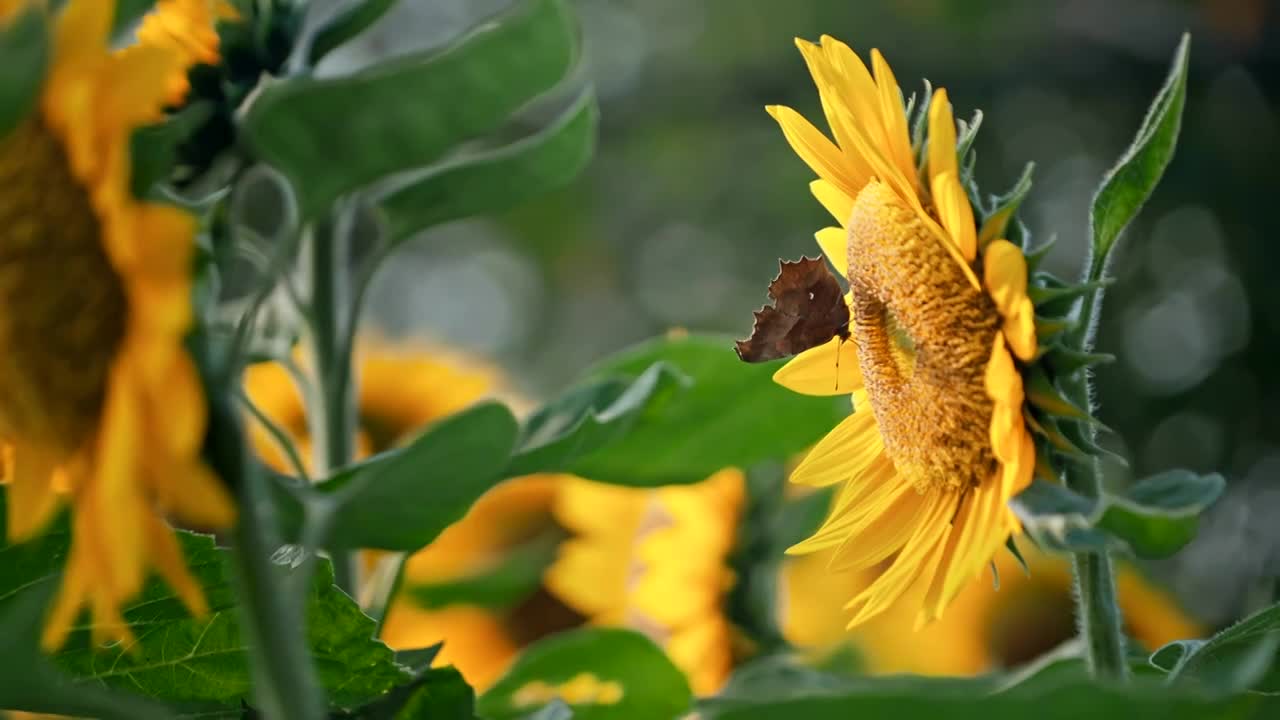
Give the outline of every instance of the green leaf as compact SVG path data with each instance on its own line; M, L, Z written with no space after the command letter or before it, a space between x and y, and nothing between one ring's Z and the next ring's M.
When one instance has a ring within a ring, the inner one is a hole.
M1151 665L1169 673L1169 683L1194 683L1219 692L1234 692L1246 690L1272 695L1280 694L1280 603L1262 610L1205 640L1184 640L1166 644L1150 656Z
M484 402L436 423L408 445L355 466L316 486L316 493L302 493L320 503L330 504L331 523L327 537L329 546L347 548L367 548L411 552L428 545L442 530L462 518L473 503L485 492L502 480L518 433L518 424L505 405Z
M325 22L313 35L308 53L309 64L315 65L320 59L367 29L396 4L399 0L358 0Z
M26 9L6 23L0 21L0 79L0 142L34 110L42 87L48 59L50 30L46 12L40 3L28 3Z
M1174 554L1193 539L1197 531L1199 515L1216 500L1226 485L1221 476L1214 474L1202 476L1183 470L1171 470L1135 483L1123 496L1107 494L1098 502L1082 496L1061 485L1037 480L1012 501L1011 507L1023 522L1024 529L1044 547L1065 551L1082 551L1111 549L1125 551L1147 558L1161 558Z
M733 340L719 336L692 336L652 340L604 361L588 374L589 378L638 377L657 362L667 363L692 381L691 387L643 410L625 434L559 469L601 482L644 487L697 482L726 467L747 467L766 460L786 459L812 445L849 413L849 400L845 397L812 397L794 393L774 383L772 377L781 362L752 364L741 362L733 351Z
M477 709L486 720L512 720L526 716L551 702L551 698L534 703L528 688L534 684L557 688L574 680L594 679L597 683L616 683L622 691L616 702L575 701L574 697L561 697L572 708L574 720L625 720L644 718L677 718L690 707L692 696L686 679L661 650L643 635L629 630L595 628L572 631L549 637L525 649L510 670L479 698Z
M482 25L444 50L412 54L342 78L293 78L268 85L250 107L243 122L244 135L260 159L285 173L296 186L305 218L329 207L336 198L397 172L427 166L464 141L483 136L501 127L516 110L555 86L568 73L577 56L577 37L565 0L524 0L511 10Z
M731 691L700 703L698 713L705 720L846 720L850 718L881 718L971 720L1078 720L1082 718L1147 718L1163 720L1199 720L1203 718L1245 718L1259 705L1259 697L1210 697L1192 691L1167 688L1151 678L1136 678L1127 686L1105 685L1089 678L1083 662L1069 653L1054 653L1044 660L1011 674L958 678L900 676L872 678L842 677L790 667L780 678L757 672L748 682L730 683Z
M1190 36L1184 34L1175 53L1171 68L1165 83L1153 101L1133 142L1103 181L1094 197L1091 210L1092 252L1089 280L1100 279L1107 258L1120 234L1139 211L1153 191L1174 153L1179 133L1185 98Z
M387 219L391 243L399 243L425 228L463 217L493 213L512 207L537 195L565 186L585 167L594 150L598 113L592 93L585 93L549 126L537 134L494 151L475 156L467 156L391 193L379 202Z
M384 697L357 710L353 716L362 720L475 720L475 701L474 692L455 668L450 667L429 668L417 674L413 680L393 690Z
M634 379L615 377L590 381L567 392L532 415L522 429L517 451L507 471L509 477L568 469L582 458L624 437L645 413L668 405L672 397L688 390L694 382L665 362L656 362Z
M523 544L505 553L496 565L475 573L445 582L413 584L407 584L403 590L414 603L425 608L437 608L458 604L499 609L512 607L529 596L541 586L544 570L554 562L562 536L559 532L552 532Z
M241 635L239 609L232 585L232 557L208 536L179 531L180 544L190 570L203 590L211 612L206 618L192 618L168 585L153 578L138 596L125 605L123 613L135 642L95 647L90 643L89 624L81 624L52 659L61 671L73 679L76 694L101 695L106 689L139 692L158 700L195 705L206 710L235 708L252 697L252 678L247 648ZM408 679L408 672L394 661L392 651L373 637L375 622L363 614L353 600L333 585L332 566L325 560L312 578L307 600L307 637L318 672L333 704L346 707L369 701ZM22 545L0 545L0 612L36 594L45 599L54 590L71 539L65 518L42 536ZM42 620L27 618L32 628L29 651L36 654L35 642ZM57 712L65 698L51 696L42 710ZM2 661L26 647L16 642L11 653L8 633ZM8 694L6 679L15 676L0 673L0 700ZM4 509L0 491L0 517Z

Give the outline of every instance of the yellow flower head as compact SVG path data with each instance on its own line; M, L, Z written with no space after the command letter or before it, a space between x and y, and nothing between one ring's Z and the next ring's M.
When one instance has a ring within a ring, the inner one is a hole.
M724 597L733 582L725 561L734 545L737 523L744 501L744 480L741 471L728 468L697 484L648 490L605 485L578 479L566 482L555 504L556 518L576 536L562 544L557 561L548 570L544 581L554 594L594 623L629 627L649 635L687 675L698 694L712 694L722 686L732 667L732 629L723 611Z
M1001 238L979 243L993 231L980 233L958 167L956 128L946 90L935 91L927 111L928 136L919 171L900 89L885 59L873 50L871 72L846 44L825 36L819 44L797 41L819 90L822 106L836 142L831 141L791 108L769 107L793 148L819 176L811 190L842 226L819 231L817 240L832 264L849 281L852 343L835 340L797 356L774 376L778 383L806 394L852 393L855 412L822 440L792 474L792 481L813 487L843 483L826 524L792 552L833 549L832 569L882 568L875 581L849 601L853 625L869 620L905 598L919 610L919 623L933 620L1020 526L1005 503L1029 484L1035 464L1035 444L1023 418L1023 383L1018 364L1033 361L1037 348L1033 306L1027 295L1027 264L1019 247Z
M190 89L186 70L197 64L214 65L220 61L220 40L215 28L216 21L238 19L238 13L227 0L157 0L154 8L142 20L137 30L138 46L168 48L182 57L181 67L169 75L166 102L172 105L181 104ZM128 48L122 51L127 54L136 50Z
M107 46L116 3L102 0L69 0L57 18L49 68L36 109L0 142L0 244L7 259L0 271L0 438L12 450L7 526L11 541L27 539L43 528L64 496L73 507L71 550L63 583L43 636L46 647L60 646L81 607L91 606L95 639L128 637L119 606L140 588L148 567L157 569L195 613L206 608L199 588L189 573L163 513L201 527L222 527L234 522L234 504L199 458L206 412L200 378L182 343L191 322L190 271L195 219L179 209L135 200L130 189L130 136L135 127L159 119L167 79L184 61L165 47L140 47L125 55L114 55Z
M854 645L868 672L878 674L907 673L935 675L971 675L1017 666L1032 660L1076 635L1071 571L1066 558L1042 553L1028 547L1024 553L1030 573L1024 571L1011 554L1002 554L995 562L999 575L999 591L993 591L992 578L985 573L973 579L959 594L943 619L915 632L913 626L915 609L907 606L895 607L843 638ZM875 575L865 570L831 574L827 571L825 553L795 559L784 568L781 595L783 631L789 641L801 647L818 648L831 645L841 634L844 597L866 587ZM1120 566L1117 576L1119 606L1128 634L1150 650L1174 640L1202 636L1206 629L1187 614L1167 593L1130 567Z

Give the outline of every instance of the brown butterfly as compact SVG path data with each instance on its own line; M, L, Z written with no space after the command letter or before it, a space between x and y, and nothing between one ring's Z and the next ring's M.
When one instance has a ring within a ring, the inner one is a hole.
M754 325L750 337L736 342L736 350L741 359L748 362L762 362L793 355L828 342L834 337L849 340L850 311L839 283L821 258L813 259L803 257L797 261L780 261L780 273L768 286L768 294L773 302L754 313Z

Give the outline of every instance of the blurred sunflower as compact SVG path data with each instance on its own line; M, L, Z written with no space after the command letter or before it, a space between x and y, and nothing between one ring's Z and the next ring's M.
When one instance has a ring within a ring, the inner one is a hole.
M119 606L142 586L148 567L156 568L194 614L206 610L201 590L187 570L177 540L161 516L168 513L190 525L221 528L234 522L235 508L222 486L200 460L206 411L200 378L182 343L192 319L190 264L196 220L178 208L137 201L130 190L130 136L136 126L159 119L168 77L184 68L184 58L168 48L142 45L125 54L113 54L108 45L116 3L108 0L67 0L55 20L49 64L34 110L0 141L0 240L7 260L0 269L0 345L0 437L9 450L7 533L16 542L38 533L65 498L72 506L72 543L61 588L51 610L42 641L47 648L60 647L82 607L91 607L93 640L129 637ZM43 4L2 0L0 18L9 21L22 11L43 12Z
M910 673L936 675L970 675L1024 664L1076 636L1071 570L1067 559L1033 550L1024 553L1030 572L1026 574L1011 554L1002 554L995 562L999 577L999 589L993 593L991 578L983 575L973 579L958 595L944 618L913 632L914 607L899 606L848 633L843 632L843 598L866 587L875 574L866 570L829 574L826 568L827 557L821 553L792 560L784 567L780 591L783 632L790 642L804 648L825 648L841 639L855 646L869 674ZM1127 633L1150 651L1176 639L1204 636L1206 628L1187 614L1172 597L1133 568L1121 567L1117 576L1119 604Z
M219 63L219 38L214 25L218 20L236 20L239 12L226 0L157 0L153 9L143 17L136 31L139 44L122 50L123 55L138 51L133 48L147 46L171 49L182 58L182 65L168 76L166 104L179 105L186 97L190 88L186 70L197 64L212 65Z
M596 624L629 627L649 635L686 674L696 694L714 694L725 683L733 664L733 629L723 611L723 601L734 580L726 562L734 543L745 492L743 474L728 468L697 484L647 490L606 485L578 479L567 480L555 502L555 517L576 536L563 543L558 557L544 577L551 592Z
M435 541L406 560L401 590L387 611L381 638L394 648L423 647L445 641L436 663L455 665L473 686L485 688L503 672L523 646L548 633L580 624L583 619L539 589L512 606L490 607L461 603L425 608L413 598L417 590L483 576L523 549L553 544L563 536L551 516L551 506L560 481L557 476L534 476L507 481L482 496L463 519L446 529ZM500 388L499 372L474 360L437 347L408 347L367 340L357 347L359 372L357 449L361 457L384 451L410 439L426 425L461 410ZM246 389L252 401L290 436L305 460L310 457L305 408L287 370L276 363L251 366L245 375ZM266 431L256 425L251 435L262 458L280 470L289 470L284 456ZM366 567L371 567L381 553L365 553Z
M935 91L927 109L927 137L913 147L900 88L883 56L872 50L872 73L846 44L825 36L819 44L796 41L814 79L835 144L790 107L768 107L797 154L819 175L811 191L842 226L819 230L816 239L834 268L850 282L852 344L835 340L800 354L777 372L776 381L797 392L817 395L852 394L855 412L821 440L791 475L794 482L810 486L842 484L827 520L812 537L791 549L795 554L829 549L833 571L876 568L875 579L849 601L852 627L904 602L918 608L917 625L933 620L1020 527L1006 502L1031 482L1036 456L1032 435L1024 419L1023 370L1038 355L1034 309L1027 294L1028 266L1020 247L1002 238L1009 217L997 213L980 229L960 174L956 125L945 89Z

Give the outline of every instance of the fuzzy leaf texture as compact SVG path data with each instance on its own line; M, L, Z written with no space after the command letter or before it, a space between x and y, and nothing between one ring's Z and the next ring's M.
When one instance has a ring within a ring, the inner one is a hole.
M1099 500L1088 499L1061 485L1038 480L1012 502L1011 506L1022 522L1025 530L1044 547L1075 552L1111 549L1132 553L1147 558L1169 557L1195 538L1201 513L1218 498L1225 486L1223 478L1218 474L1200 475L1184 470L1172 470L1143 479L1131 486L1124 495L1105 495Z
M1153 101L1134 141L1104 179L1093 199L1091 214L1091 256L1088 280L1092 281L1101 278L1108 257L1120 235L1152 193L1173 156L1178 138L1185 99L1190 40L1190 35L1184 35L1175 53L1170 72L1163 86Z
M1216 692L1234 692L1246 690L1269 695L1280 695L1280 603L1259 611L1205 640L1183 640L1168 644L1153 653L1150 659L1152 665L1169 673L1169 682L1196 684Z
M252 676L233 589L230 553L215 546L211 537L180 531L179 538L190 569L203 589L211 611L204 619L193 619L168 586L153 578L123 612L136 641L128 646L91 647L87 625L78 626L65 646L53 655L54 664L73 679L76 694L110 689L139 693L192 710L214 714L239 708L242 701L251 702ZM334 705L348 707L369 701L408 679L409 672L394 661L392 650L373 638L374 621L363 614L353 600L334 586L332 568L326 559L318 565L307 598L308 640L320 677ZM71 539L64 519L44 535L25 544L0 546L0 613L34 594L46 594L55 586ZM24 672L0 674L0 700L6 696L5 683L24 682ZM39 630L42 614L25 620ZM15 656L7 642L3 659L8 661Z
M296 186L304 217L312 218L329 208L337 198L398 172L422 168L436 162L461 143L488 135L502 127L519 108L555 87L569 72L578 57L576 30L565 0L523 0L442 50L415 53L342 77L289 79L265 86L243 120L243 134L258 158L284 172Z

